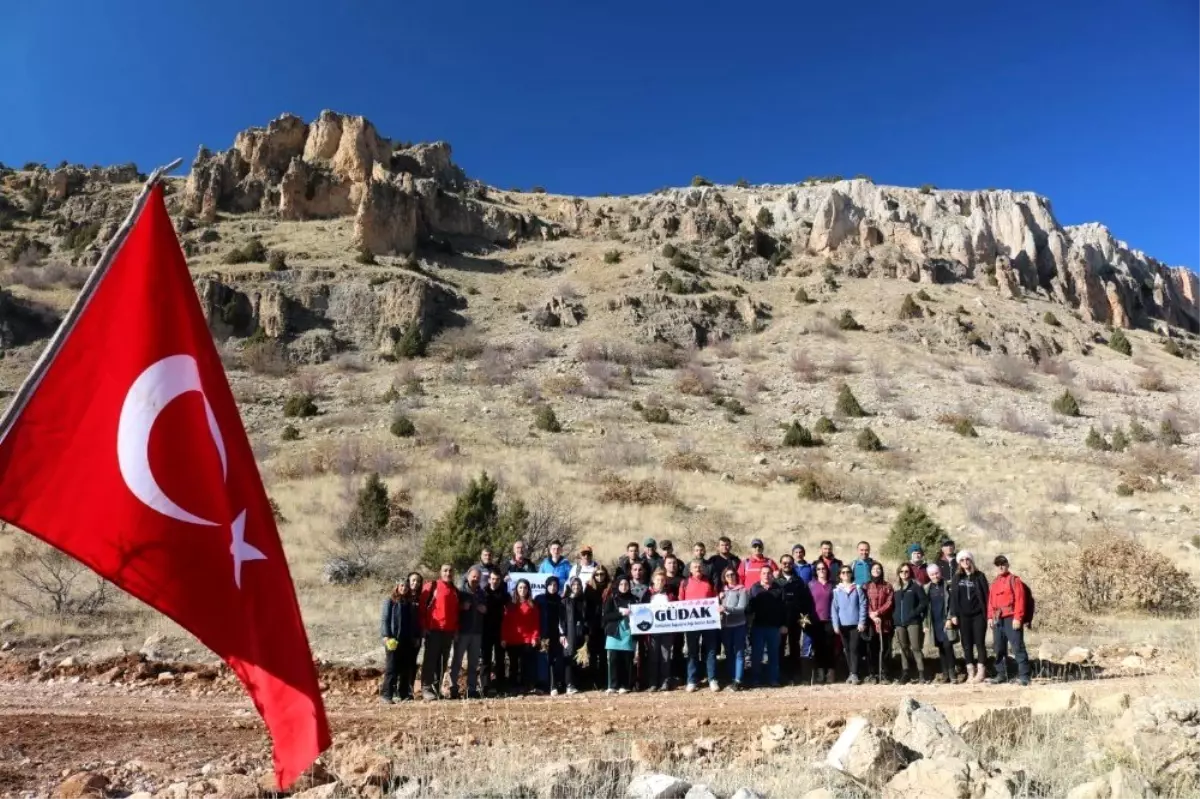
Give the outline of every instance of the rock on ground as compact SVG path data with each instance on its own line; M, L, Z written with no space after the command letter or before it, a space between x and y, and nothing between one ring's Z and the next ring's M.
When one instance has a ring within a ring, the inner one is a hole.
M349 795L349 791L346 787L335 782L331 782L306 789L296 793L292 794L293 799L336 799L339 797Z
M976 753L954 729L944 714L935 707L907 698L901 701L891 732L895 740L926 758L939 757L957 757L967 759L976 758Z
M72 774L60 783L54 792L54 796L60 799L102 799L106 796L110 782L108 778L100 774L86 771Z
M718 799L718 797L711 791L707 785L702 784L698 784L691 787L684 796L684 799Z
M1084 707L1083 701L1072 689L1042 689L1031 693L1028 699L1031 711L1033 716L1051 715L1076 711L1081 711Z
M883 784L904 767L908 759L902 748L888 732L874 727L864 718L856 716L848 719L844 729L828 754L825 762L830 766L868 783Z
M981 705L963 705L947 707L944 714L951 725L968 743L974 746L995 746L1012 745L1027 729L1032 717L1031 707L1001 707Z
M626 794L629 799L684 799L691 786L688 782L666 774L643 774L632 780L627 790Z
M1144 778L1119 764L1107 775L1076 786L1067 793L1066 799L1154 799L1158 795Z

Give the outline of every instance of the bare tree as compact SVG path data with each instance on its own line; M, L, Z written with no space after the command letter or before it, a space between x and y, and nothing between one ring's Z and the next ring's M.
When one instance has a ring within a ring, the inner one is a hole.
M113 586L78 561L53 547L38 543L31 545L21 545L5 556L1 565L15 580L5 580L4 594L17 605L34 614L48 611L58 615L91 615L101 612L114 593Z

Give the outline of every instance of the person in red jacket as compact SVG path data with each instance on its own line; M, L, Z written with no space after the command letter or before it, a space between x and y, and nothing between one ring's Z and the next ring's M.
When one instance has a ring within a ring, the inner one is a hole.
M429 701L441 698L440 689L444 672L459 627L459 592L453 581L453 567L449 564L443 564L440 568L438 579L431 581L423 587L421 598L422 627L426 632L424 657L421 674L422 698Z
M994 657L996 674L988 682L994 684L1007 682L1007 650L1011 644L1018 671L1018 683L1024 687L1030 684L1030 665L1023 638L1024 626L1027 619L1025 588L1020 578L1010 572L1008 559L1003 555L998 555L994 560L996 575L989 587L987 606L988 624L993 633Z
M739 581L748 590L759 582L762 569L769 566L773 574L779 571L779 566L774 560L764 555L764 545L761 539L756 538L751 541L752 554L741 561L738 567Z
M889 681L891 646L893 630L894 590L885 578L883 565L876 560L870 567L870 579L864 588L867 599L867 607L869 623L873 627L867 658L868 669L874 672L874 679L868 679L882 684Z
M533 600L529 580L522 578L517 581L512 602L505 607L501 633L502 646L507 653L509 669L507 683L511 695L530 694L533 690L536 677L536 654L541 628L541 612Z

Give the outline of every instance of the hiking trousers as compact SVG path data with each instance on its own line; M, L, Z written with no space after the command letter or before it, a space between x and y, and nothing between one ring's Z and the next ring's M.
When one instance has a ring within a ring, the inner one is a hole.
M985 644L985 639L987 626L985 614L981 613L975 615L959 617L959 627L965 661L967 665L973 665L977 663L982 666L986 666L987 655Z
M850 676L858 677L860 635L857 626L840 626L841 639L843 643L843 651Z
M1028 681L1030 674L1030 664L1023 637L1024 628L1014 629L1012 616L996 620L993 627L993 637L996 677L1002 680L1007 678L1007 659L1008 649L1011 644L1013 657L1017 665L1019 679Z
M917 678L924 679L923 630L921 623L916 623L902 626L897 625L894 630L894 638L900 649L901 673L906 677L910 674L910 670L915 671Z
M481 633L475 633L459 633L455 640L451 661L450 674L451 692L456 694L464 657L467 662L467 680L466 687L468 692L479 692L479 665L481 650Z
M455 633L438 630L431 630L426 633L424 658L422 663L421 678L422 692L428 691L439 695L446 660L449 660L455 638Z

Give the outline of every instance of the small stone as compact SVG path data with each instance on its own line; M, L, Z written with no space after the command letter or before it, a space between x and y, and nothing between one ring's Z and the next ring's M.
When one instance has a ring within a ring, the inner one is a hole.
M1076 646L1068 650L1063 657L1063 661L1068 664L1079 665L1090 662L1093 658L1094 654L1092 650L1086 647Z
M702 784L698 784L691 787L684 796L684 799L718 799L718 797L711 791L707 785Z
M743 787L734 793L730 799L764 799L761 795L752 789Z
M1140 669L1145 667L1145 662L1141 656L1134 654L1136 655L1130 655L1122 659L1121 666L1128 669Z
M1152 645L1147 644L1135 647L1133 651L1135 654L1147 660L1154 658L1158 651L1156 647Z
M58 664L58 669L67 669L74 668L77 664L76 658L72 656L65 657Z
M765 465L769 462L765 455L759 455L754 458L754 463L757 465Z
M1130 697L1128 693L1119 692L1115 693L1105 694L1095 698L1089 702L1089 707L1094 713L1104 716L1120 716L1130 705Z
M626 794L629 799L683 799L691 787L690 783L666 774L654 773L636 776L629 784Z
M72 774L62 781L54 792L54 796L63 799L103 799L106 795L110 782L104 775L92 772L85 771Z

